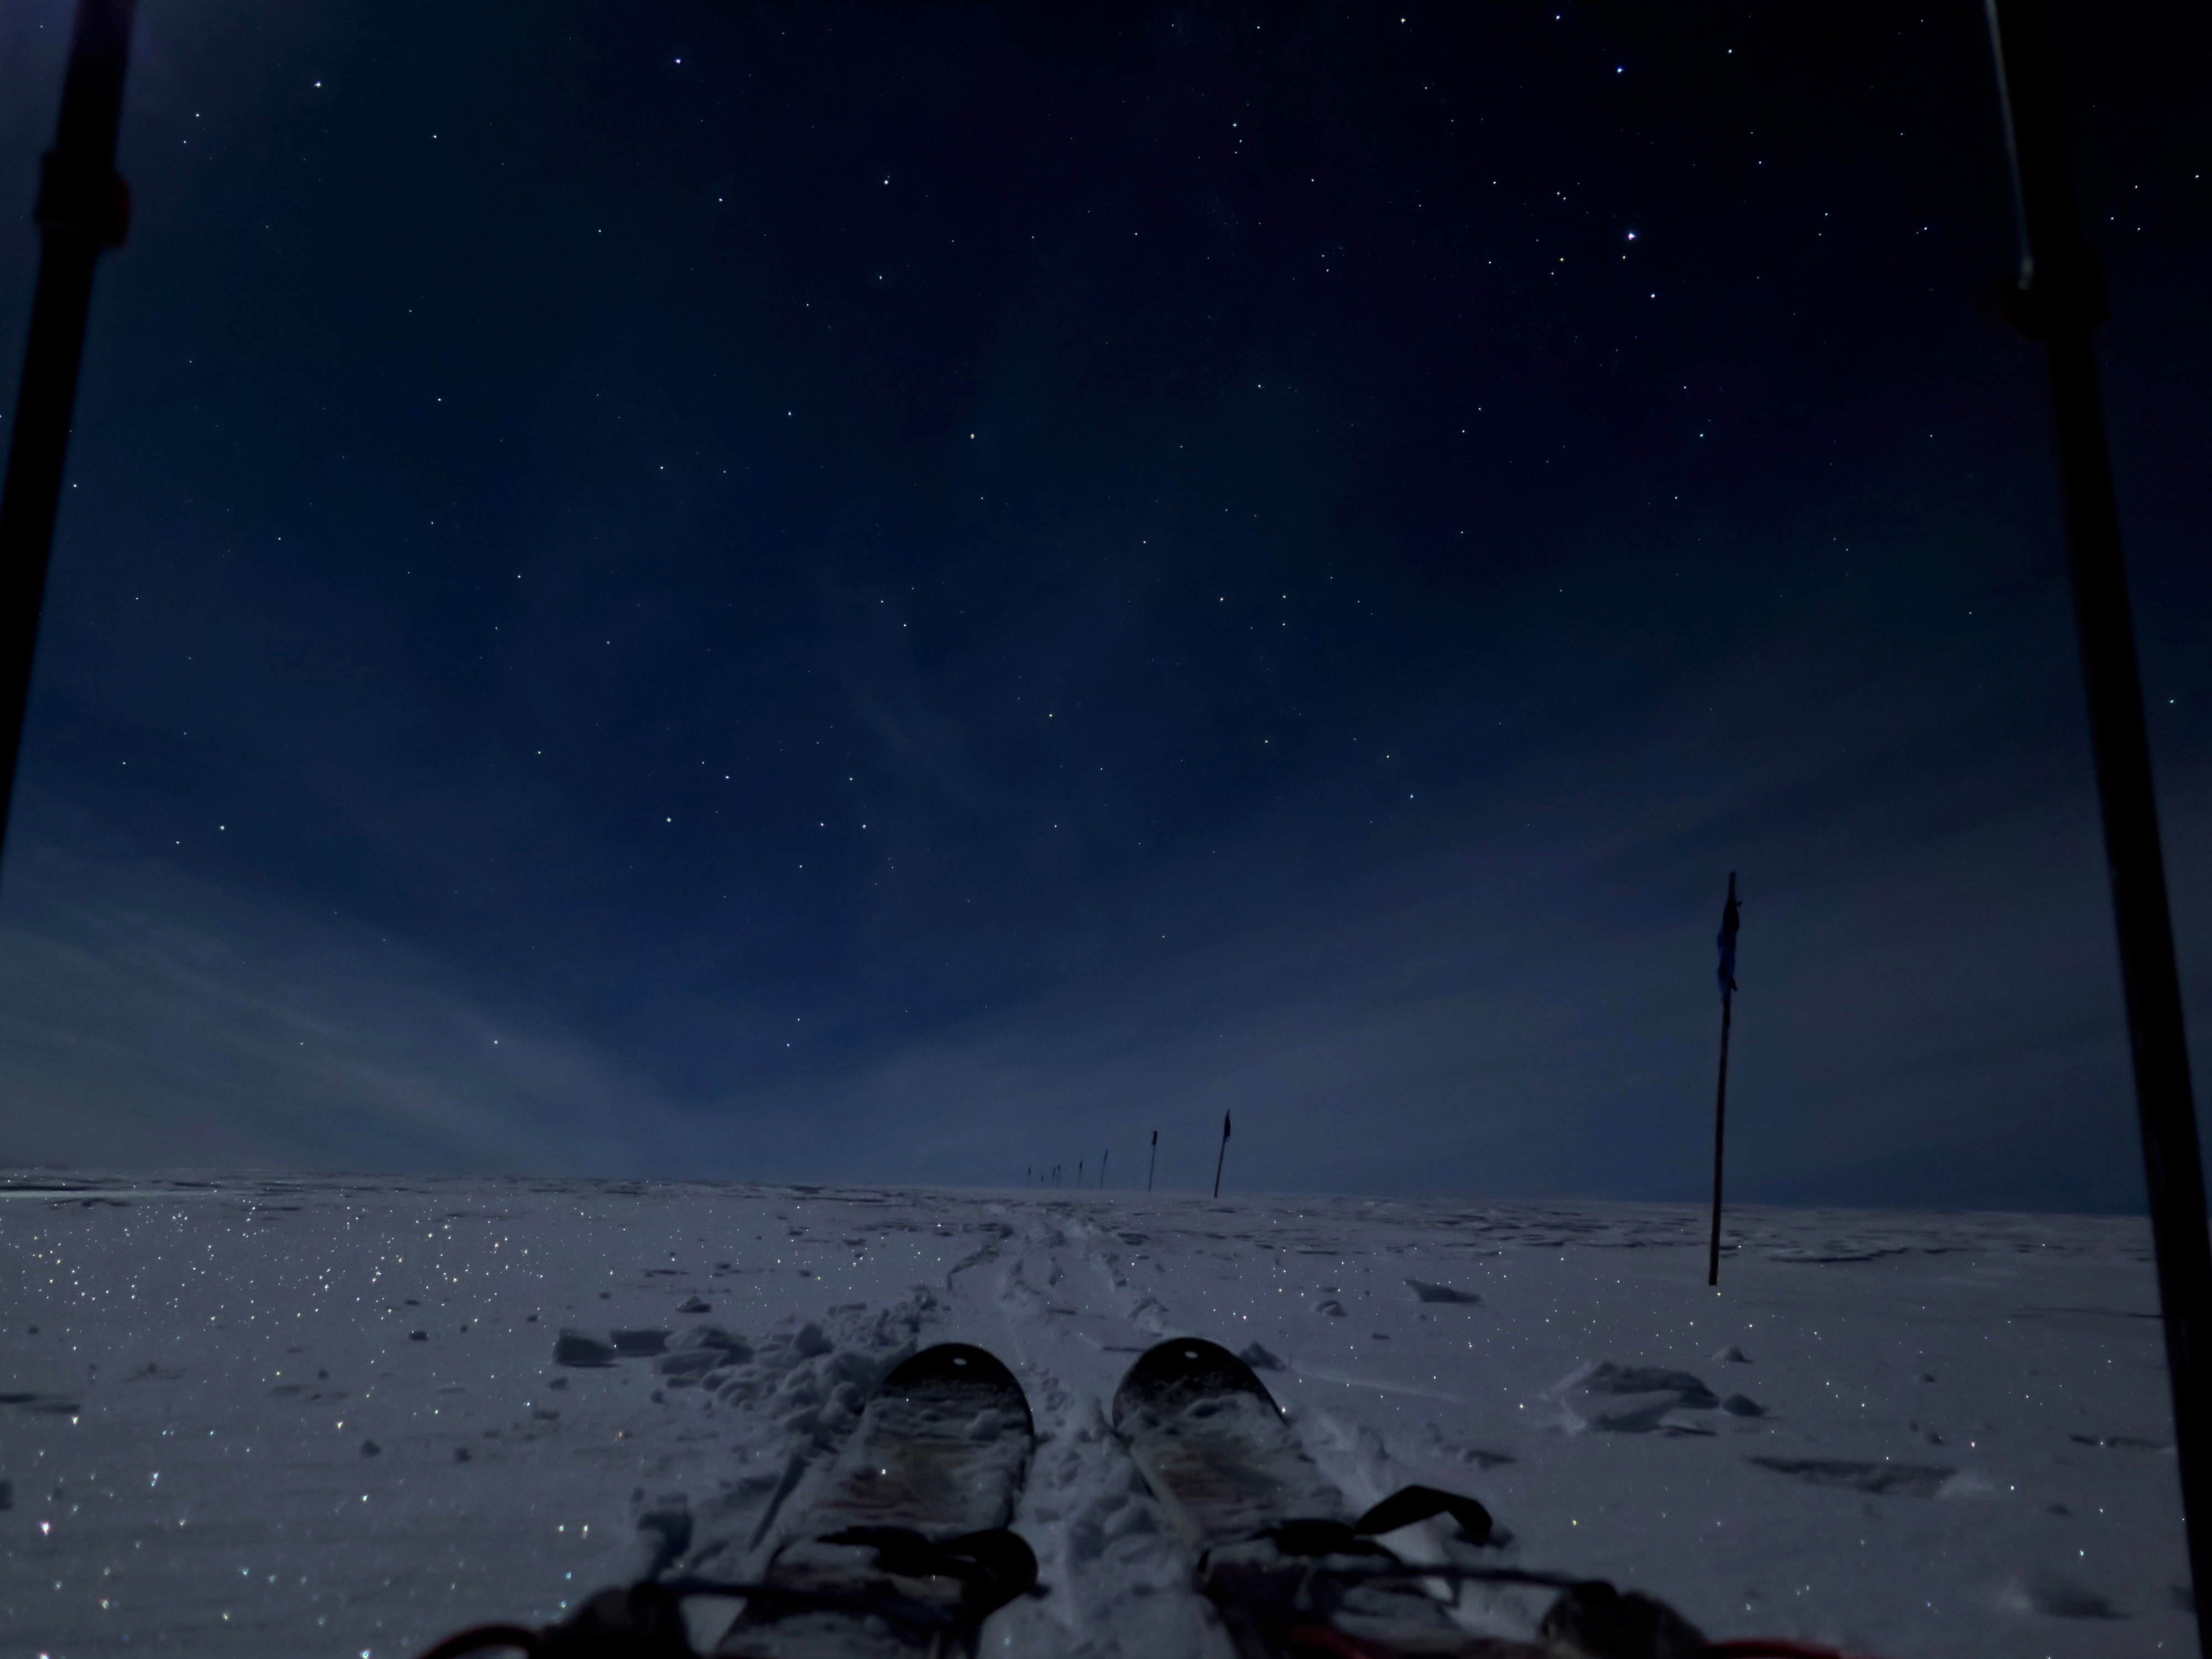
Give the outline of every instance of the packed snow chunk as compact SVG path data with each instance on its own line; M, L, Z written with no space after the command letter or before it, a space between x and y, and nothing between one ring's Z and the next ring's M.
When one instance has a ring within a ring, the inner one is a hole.
M690 1315L702 1314L712 1310L711 1305L695 1294L678 1305L677 1311Z
M841 1384L841 1390L849 1388L860 1395L872 1390L880 1376L890 1368L871 1356L854 1348L838 1352L829 1363L829 1374Z
M671 1333L662 1328L616 1329L611 1333L611 1340L616 1354L622 1357L641 1357L658 1354L666 1350Z
M1707 1433L1711 1428L1686 1413L1712 1410L1721 1403L1702 1380L1687 1372L1661 1368L1601 1362L1578 1369L1553 1388L1560 1403L1571 1433L1589 1429L1616 1433L1681 1432Z
M1285 1369L1284 1362L1255 1340L1238 1352L1237 1357L1255 1370L1279 1370Z
M570 1328L564 1328L558 1334L553 1357L556 1364L575 1367L599 1367L612 1364L617 1352L611 1346L584 1333Z
M695 1382L707 1373L728 1364L727 1357L724 1351L715 1348L696 1348L673 1351L661 1354L654 1360L654 1370L659 1376L671 1381L684 1380Z
M1655 1367L1617 1365L1610 1362L1601 1362L1583 1377L1582 1386L1591 1392L1627 1396L1662 1391L1674 1394L1682 1407L1710 1409L1718 1402L1705 1383L1692 1373Z
M1729 1345L1714 1354L1713 1358L1717 1363L1741 1364L1750 1363L1748 1358L1737 1345Z
M1727 1395L1721 1402L1721 1410L1732 1415L1745 1418L1757 1418L1765 1415L1765 1408L1746 1395L1738 1393Z
M1748 1460L1753 1464L1821 1486L1838 1487L1875 1494L1934 1497L1952 1483L1959 1472L1948 1468L1830 1459L1796 1459L1754 1455Z
M1480 1304L1481 1299L1479 1295L1447 1285L1408 1278L1406 1282L1419 1302L1425 1304Z
M752 1358L752 1348L746 1340L719 1325L701 1323L672 1340L669 1346L672 1352L713 1351L723 1356L723 1363L741 1363Z

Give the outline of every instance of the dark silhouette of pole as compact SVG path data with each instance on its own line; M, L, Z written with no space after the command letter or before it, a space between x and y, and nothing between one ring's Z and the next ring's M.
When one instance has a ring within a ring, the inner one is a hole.
M1720 952L1718 975L1723 1007L1715 1125L1711 1218L1709 1251L1709 1285L1717 1285L1722 1224L1726 1092L1732 1009L1736 936L1739 929L1739 902L1736 892L1736 874L1732 871L1717 942Z
M2093 338L2109 311L2100 262L2081 234L2063 123L2055 45L2042 0L1987 0L2022 242L2020 276L2002 291L2013 322L2046 349L2075 611L2143 1148L2174 1415L2176 1449L2195 1593L2200 1601L2212 1583L2212 1426L2204 1412L2212 1382L2212 1253L2147 733ZM2199 1612L2200 1651L2212 1657L2212 1628Z
M0 841L4 841L79 374L95 263L101 249L121 245L127 229L131 198L114 162L135 0L78 0L54 147L45 155L33 216L41 232L42 251L0 505Z
M1109 1161L1110 1158L1110 1148L1102 1152L1100 1188L1103 1189L1106 1184L1107 1170Z
M1216 1177L1213 1187L1213 1198L1218 1198L1226 1149L1231 1135L1231 1114L1225 1109L1219 1152L1218 1156Z
M1151 1133L1151 1152L1148 1165L1146 1191L1153 1190L1153 1182L1156 1170L1158 1132L1155 1128Z

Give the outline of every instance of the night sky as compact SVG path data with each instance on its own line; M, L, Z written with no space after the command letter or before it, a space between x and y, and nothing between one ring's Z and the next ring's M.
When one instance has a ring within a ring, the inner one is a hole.
M1729 870L1745 891L1731 1093L1731 1191L1747 1200L2130 1208L2142 1184L2039 355L1977 307L2016 255L1980 6L1194 3L143 0L121 150L137 222L100 275L0 904L0 1162L1012 1183L1054 1164L1138 1182L1157 1127L1163 1187L1206 1182L1224 1108L1237 1189L1696 1199L1706 1181L1718 1006L1711 945ZM2212 1052L2211 418L2212 107L2191 77L2209 42L2193 8L2061 5L2083 203L2116 296L2102 353L2195 1048ZM29 204L61 78L64 0L0 9L0 204ZM37 247L12 208L0 226L0 360L15 370Z

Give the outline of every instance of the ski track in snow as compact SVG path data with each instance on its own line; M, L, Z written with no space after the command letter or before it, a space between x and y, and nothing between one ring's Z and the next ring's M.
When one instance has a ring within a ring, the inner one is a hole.
M1000 1354L1029 1393L1039 1443L1013 1523L1037 1549L1043 1587L987 1626L986 1651L1085 1659L1229 1659L1212 1613L1188 1591L1189 1558L1108 1428L1112 1392L1135 1355L1167 1334L1199 1334L1247 1352L1312 1455L1358 1507L1415 1480L1475 1493L1510 1540L1486 1558L1615 1579L1668 1598L1711 1635L1787 1635L1901 1658L2188 1652L2193 1642L2148 1229L2134 1218L1746 1210L1735 1215L1719 1292L1705 1287L1702 1217L1689 1206L1196 1197L1121 1192L958 1192L520 1180L92 1177L70 1174L0 1181L6 1255L0 1364L0 1653L65 1659L158 1649L402 1659L454 1627L492 1617L550 1620L589 1591L676 1558L719 1577L750 1572L801 1518L809 1486L876 1378L921 1344L966 1340ZM1424 1560L1464 1548L1426 1531L1391 1541ZM1508 1595L1468 1610L1471 1626L1523 1616Z

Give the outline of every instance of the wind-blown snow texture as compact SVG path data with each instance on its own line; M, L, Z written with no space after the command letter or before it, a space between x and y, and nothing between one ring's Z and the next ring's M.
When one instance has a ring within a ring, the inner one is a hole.
M2184 1653L2192 1641L2148 1231L2130 1218L1739 1211L1718 1293L1705 1287L1701 1217L1686 1207L1199 1198L1115 1192L989 1193L505 1181L22 1177L1 1185L0 1652L65 1659L162 1647L222 1656L399 1659L453 1627L495 1615L549 1620L586 1592L681 1554L715 1574L744 1571L798 1507L776 1499L836 1443L872 1379L917 1343L964 1339L1003 1357L1027 1389L1041 1440L1014 1524L1036 1544L1048 1593L1006 1609L988 1629L992 1652L1165 1659L1221 1650L1186 1588L1188 1563L1104 1423L1112 1389L1135 1354L1165 1334L1200 1334L1246 1351L1314 1455L1358 1504L1414 1480L1474 1492L1512 1536L1506 1559L1614 1578L1661 1594L1713 1634L1790 1634L1897 1656Z

